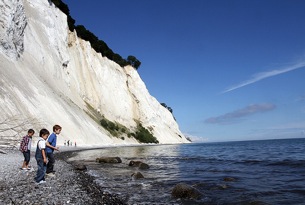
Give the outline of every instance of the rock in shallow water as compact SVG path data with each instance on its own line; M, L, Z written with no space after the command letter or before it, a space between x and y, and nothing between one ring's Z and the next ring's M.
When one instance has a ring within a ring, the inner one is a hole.
M143 173L137 172L136 172L131 175L132 179L136 180L138 179L142 179L145 177L141 174Z
M139 169L149 169L149 165L140 161L130 161L129 164L129 166L135 167L139 167Z
M196 189L193 187L183 183L179 183L173 188L172 192L172 196L176 198L183 198L194 199L198 199L200 198L202 194Z
M118 157L99 157L101 158L96 158L96 162L103 163L120 163L123 161Z

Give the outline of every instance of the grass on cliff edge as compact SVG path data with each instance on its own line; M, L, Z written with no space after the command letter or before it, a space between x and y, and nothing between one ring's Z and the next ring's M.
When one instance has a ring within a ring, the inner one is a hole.
M130 129L123 125L117 122L113 122L109 120L104 116L102 115L96 110L88 103L86 101L86 103L88 110L86 113L96 122L109 132L112 136L120 138L125 141L125 136L129 137L134 137L138 142L143 143L154 143L158 144L159 142L156 137L155 138L151 132L154 129L150 127L149 130L144 127L143 126L140 122L137 122L137 127L135 131L133 133Z

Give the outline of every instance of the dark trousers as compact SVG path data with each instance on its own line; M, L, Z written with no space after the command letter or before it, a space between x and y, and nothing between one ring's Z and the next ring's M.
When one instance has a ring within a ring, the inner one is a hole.
M35 180L37 183L41 181L41 180L45 180L46 164L44 163L42 158L36 158L38 168L37 170L37 174L35 178Z
M26 150L28 151L23 152L24 158L25 163L26 161L26 166L29 164L30 160L30 150Z
M55 160L53 152L50 153L47 153L47 156L48 160L46 173L48 174L49 173L54 172L53 168L54 169Z

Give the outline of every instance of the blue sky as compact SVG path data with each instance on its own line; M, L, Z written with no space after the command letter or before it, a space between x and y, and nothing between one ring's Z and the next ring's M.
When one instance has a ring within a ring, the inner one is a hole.
M163 102L170 106L182 132L190 137L195 141L206 141L210 142L219 141L271 139L305 137L305 0L190 0L128 0L94 0L86 1L64 0L69 6L71 15L76 21L77 25L82 25L106 42L111 49L125 58L129 55L135 55L142 63L138 71L152 96L156 97L159 102Z

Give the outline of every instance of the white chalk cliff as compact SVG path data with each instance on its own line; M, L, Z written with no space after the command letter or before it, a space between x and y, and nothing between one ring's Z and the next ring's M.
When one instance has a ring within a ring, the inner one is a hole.
M30 119L34 122L30 126L34 127L37 136L39 130L44 127L52 131L53 124L60 124L63 128L62 133L58 138L59 144L63 144L64 140L76 141L78 145L87 146L119 145L138 144L136 140L125 135L114 137L95 120L91 117L93 110L99 113L112 122L117 122L134 131L139 121L144 127L149 128L160 143L184 143L188 142L180 130L171 113L149 94L148 90L135 69L130 66L122 67L93 50L90 43L79 38L75 32L69 32L66 15L47 0L1 0L0 5L0 113L2 120L17 116L21 119ZM25 127L23 133L19 137L27 132ZM4 135L4 132L0 132L0 137Z

